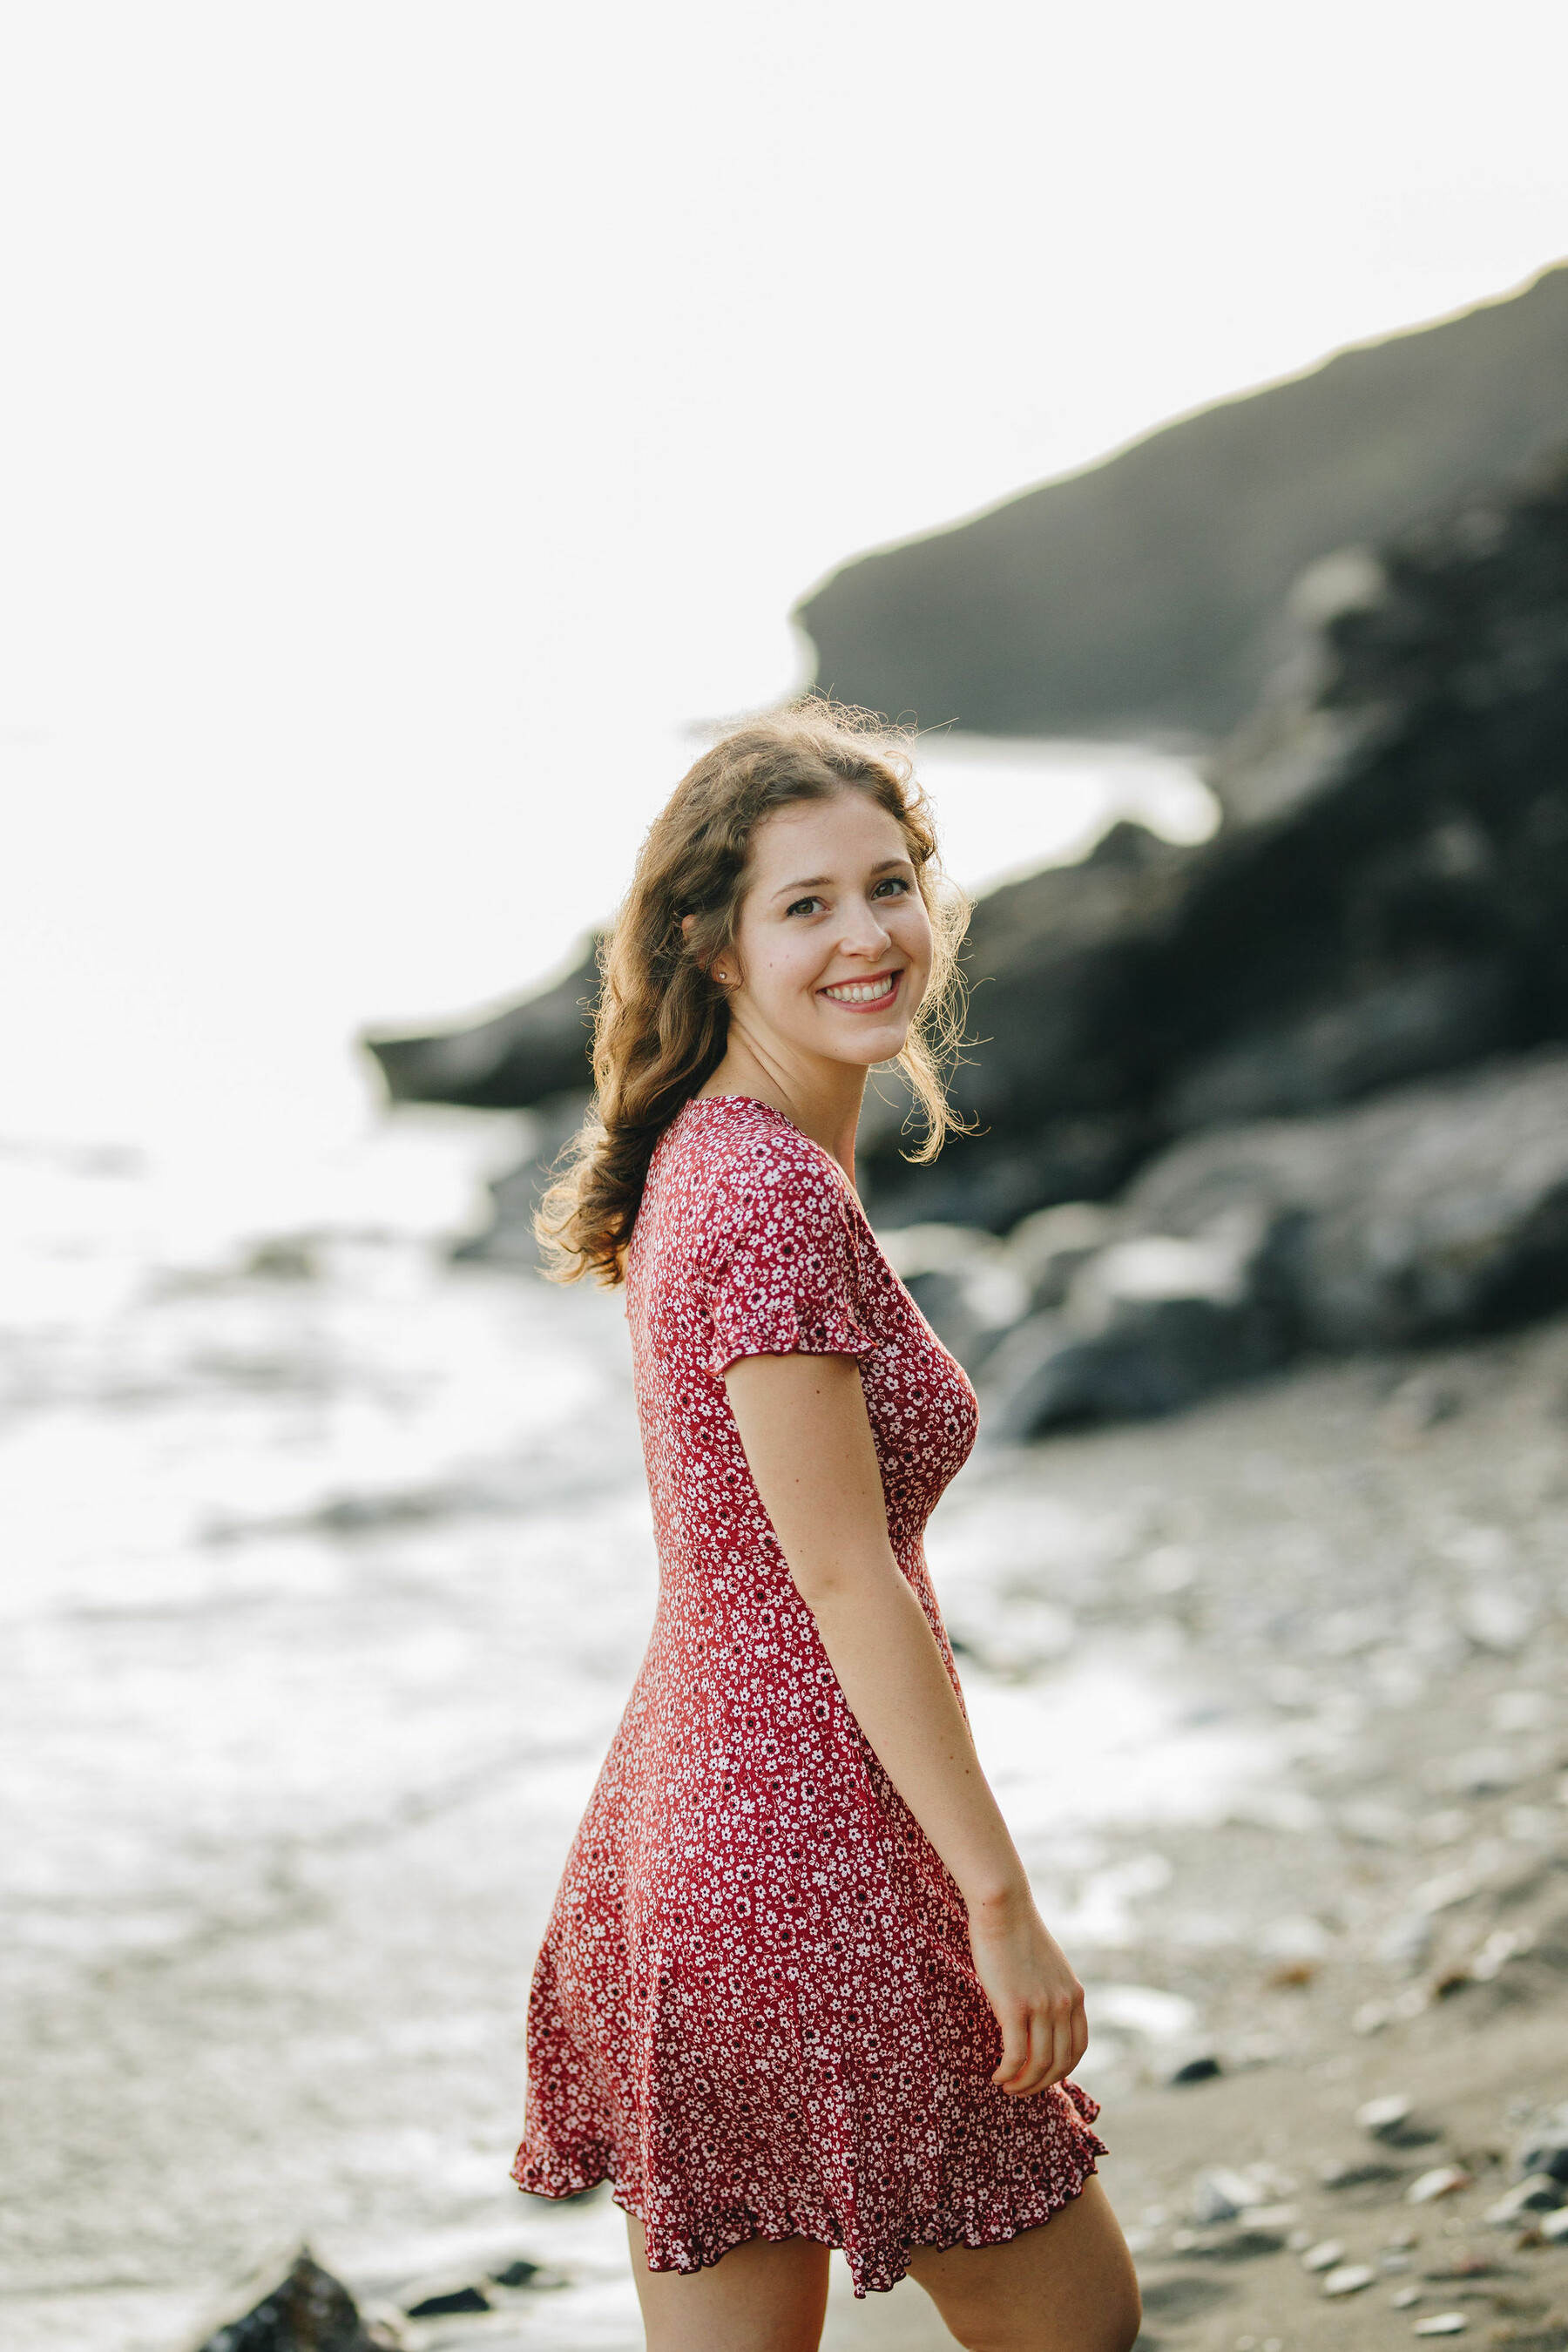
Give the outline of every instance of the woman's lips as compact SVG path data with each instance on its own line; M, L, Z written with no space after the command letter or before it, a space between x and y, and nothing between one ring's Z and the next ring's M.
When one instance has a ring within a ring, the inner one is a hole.
M833 984L820 990L818 993L834 1003L852 1010L873 1010L885 1008L896 995L903 973L900 970L870 975L864 979Z

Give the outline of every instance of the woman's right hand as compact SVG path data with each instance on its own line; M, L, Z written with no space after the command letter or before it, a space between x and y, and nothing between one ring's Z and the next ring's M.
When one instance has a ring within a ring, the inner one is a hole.
M976 1972L1003 2033L1003 2059L990 2080L1009 2096L1028 2097L1065 2079L1082 2059L1089 2040L1083 1989L1060 1948L1045 1926L1026 1884L968 1906L970 1941Z

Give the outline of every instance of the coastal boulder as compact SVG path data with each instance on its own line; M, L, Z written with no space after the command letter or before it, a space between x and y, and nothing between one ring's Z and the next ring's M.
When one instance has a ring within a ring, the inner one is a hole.
M1033 1314L994 1340L983 1367L993 1434L1024 1439L1068 1421L1159 1412L1186 1403L1207 1390L1270 1368L1305 1347L1340 1351L1406 1347L1504 1328L1568 1304L1568 1052L1551 1048L1453 1079L1410 1087L1318 1119L1277 1120L1214 1130L1177 1144L1144 1171L1119 1204L1123 1236L1080 1264L1059 1309Z

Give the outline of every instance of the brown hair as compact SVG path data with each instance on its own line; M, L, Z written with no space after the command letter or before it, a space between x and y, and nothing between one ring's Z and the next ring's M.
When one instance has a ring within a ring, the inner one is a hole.
M684 776L643 843L630 888L600 958L603 979L592 1055L597 1097L588 1120L559 1167L534 1221L552 1278L568 1282L590 1272L605 1286L624 1280L625 1257L657 1140L718 1066L727 1046L728 997L710 973L715 956L734 943L755 827L776 809L858 789L871 796L901 827L931 922L935 953L925 995L898 1060L926 1129L912 1160L931 1160L958 1122L945 1099L944 1076L957 1054L962 1033L962 988L955 957L969 917L966 902L942 881L931 811L914 778L905 737L872 715L813 697L797 707L747 721L720 740Z

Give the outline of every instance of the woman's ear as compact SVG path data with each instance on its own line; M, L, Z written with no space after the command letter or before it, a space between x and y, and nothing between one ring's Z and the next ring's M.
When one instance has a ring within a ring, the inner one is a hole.
M725 986L731 984L732 976L727 966L717 961L708 970L708 976L721 985ZM680 928L683 940L689 938L695 917L691 912L680 918Z

